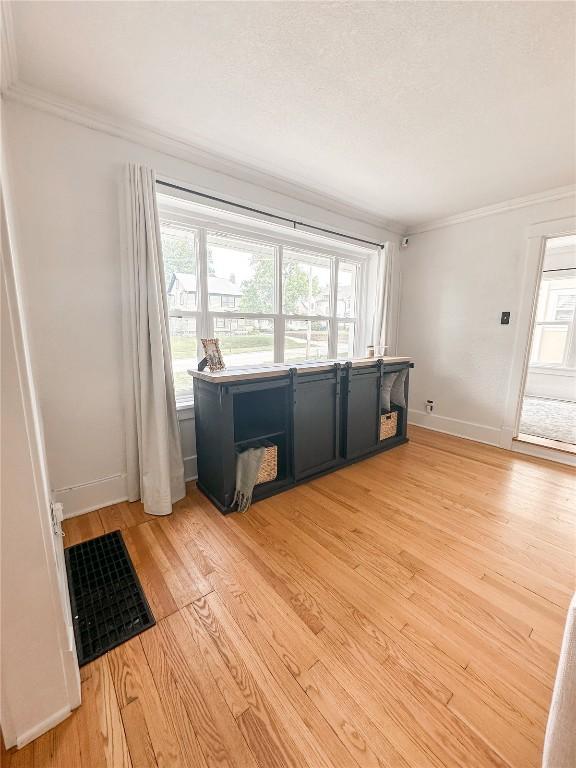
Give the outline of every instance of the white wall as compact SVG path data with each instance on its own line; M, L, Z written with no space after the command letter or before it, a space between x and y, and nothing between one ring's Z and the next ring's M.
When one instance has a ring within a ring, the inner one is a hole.
M576 374L574 370L568 370L564 369L552 370L542 367L530 366L526 377L525 394L529 396L539 397L571 401L576 401Z
M71 630L71 621L67 597L60 591L63 585L58 573L56 545L62 547L61 541L56 542L50 526L50 502L44 462L41 425L31 376L16 273L11 255L3 202L0 198L1 211L2 249L0 284L1 326L1 458L2 478L0 502L1 506L1 646L0 660L1 700L0 708L2 733L7 747L24 745L65 718L80 701L80 683Z
M146 147L13 102L6 104L4 121L16 212L16 233L22 262L35 371L44 418L48 462L52 484L68 515L125 499L125 465L122 418L119 183L124 164L131 161L151 165L160 174L249 203L373 240L398 239L397 235L249 183L202 168ZM187 418L182 427L187 476L195 474L193 423Z
M411 373L410 418L413 423L495 444L500 444L500 431L505 418L505 411L524 264L527 254L527 229L530 224L574 215L575 199L567 198L500 213L411 235L408 248L403 251L399 349L414 360L415 368ZM511 312L511 325L500 325L500 313L506 310ZM424 413L427 398L435 401L434 414Z

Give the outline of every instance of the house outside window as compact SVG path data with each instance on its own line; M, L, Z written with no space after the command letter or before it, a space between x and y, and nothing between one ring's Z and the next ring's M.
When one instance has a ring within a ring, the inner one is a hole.
M177 401L189 399L192 393L192 379L188 373L202 355L200 337L218 337L226 365L230 368L256 364L289 363L353 357L358 328L360 301L367 259L371 251L303 235L260 226L258 221L235 223L236 217L206 215L200 206L174 205L172 197L158 195L174 377Z

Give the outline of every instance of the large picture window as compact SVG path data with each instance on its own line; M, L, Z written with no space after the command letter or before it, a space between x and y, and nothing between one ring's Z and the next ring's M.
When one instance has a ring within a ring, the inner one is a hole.
M293 363L352 357L357 333L359 300L365 255L351 253L352 249L333 247L328 243L313 247L267 231L263 233L244 225L236 228L233 222L211 222L190 213L173 212L168 204L163 204L159 195L161 231L176 398L182 401L192 396L192 379L187 371L195 367L202 354L200 337L218 337L227 368L258 364Z

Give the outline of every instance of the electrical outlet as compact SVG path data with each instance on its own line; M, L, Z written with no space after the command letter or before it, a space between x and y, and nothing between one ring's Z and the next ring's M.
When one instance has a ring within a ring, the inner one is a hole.
M428 413L432 413L434 408L434 401L432 400L427 400L426 403L426 412Z

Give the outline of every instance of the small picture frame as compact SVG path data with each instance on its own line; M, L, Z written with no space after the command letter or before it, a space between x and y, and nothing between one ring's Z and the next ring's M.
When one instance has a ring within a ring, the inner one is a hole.
M225 365L219 343L219 339L215 338L208 339L201 339L201 341L205 354L208 367L211 372L223 370L225 369Z

